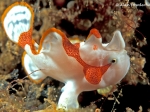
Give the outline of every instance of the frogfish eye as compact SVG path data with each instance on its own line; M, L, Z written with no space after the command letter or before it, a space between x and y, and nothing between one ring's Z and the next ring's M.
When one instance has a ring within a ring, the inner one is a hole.
M117 59L113 59L112 58L111 63L116 63Z

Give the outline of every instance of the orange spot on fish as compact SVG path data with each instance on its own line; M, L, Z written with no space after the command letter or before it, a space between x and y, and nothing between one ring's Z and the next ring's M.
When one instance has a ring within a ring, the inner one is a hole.
M97 39L98 38L101 38L101 36L98 30L94 28L92 29L91 29L89 34L87 38L88 38L92 35L95 35Z
M27 43L30 47L33 54L37 54L37 53L34 47L34 40L32 38L32 28L30 28L30 30L26 32L23 32L20 36L18 41L18 45L20 45L23 49Z
M112 64L107 64L107 65L100 67L86 66L84 70L86 80L92 84L96 84L94 85L99 84L100 81L102 76L107 70L110 66ZM87 67L89 68L86 68Z
M93 45L93 50L97 50L98 48L98 46L97 45Z
M20 35L18 43L23 49L27 43L30 47L32 44L32 28L30 28L30 30L26 32L24 32Z

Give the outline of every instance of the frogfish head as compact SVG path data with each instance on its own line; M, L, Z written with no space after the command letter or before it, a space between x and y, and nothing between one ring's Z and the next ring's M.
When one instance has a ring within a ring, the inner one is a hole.
M118 31L115 31L112 39L110 43L106 44L104 44L102 43L102 39L100 34L98 34L98 31L94 31L94 33L90 33L86 42L81 45L79 50L81 59L86 63L92 66L96 67L100 67L101 74L101 78L99 81L99 83L100 87L104 87L118 83L119 81L123 79L123 78L127 73L129 69L130 65L130 59L128 55L127 56L127 52L125 49L125 43L120 31L116 30ZM110 66L107 66L108 65ZM106 66L108 67L105 67Z

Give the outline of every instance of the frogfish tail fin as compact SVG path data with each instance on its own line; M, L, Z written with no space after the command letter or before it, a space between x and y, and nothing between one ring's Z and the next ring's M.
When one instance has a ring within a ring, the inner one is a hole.
M25 2L17 2L13 4L8 7L4 12L1 19L2 20L2 24L6 33L10 40L18 44L23 48L24 48L26 44L29 44L31 46L33 41L32 40L32 29L33 25L34 13L31 7Z

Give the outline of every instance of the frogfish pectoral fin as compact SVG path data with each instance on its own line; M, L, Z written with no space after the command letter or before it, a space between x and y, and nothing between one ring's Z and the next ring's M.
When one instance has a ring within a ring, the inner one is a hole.
M23 56L22 57L22 64L24 68L28 75L28 76L31 80L32 81L35 83L39 83L43 81L46 77L46 75L40 70L41 69L37 67L33 62L29 55L24 52Z
M63 91L59 99L58 104L58 108L62 108L66 110L74 108L79 108L78 100L77 99L79 94L76 90L75 87L76 89L76 85L75 85L70 81L71 82L67 82L63 88Z

